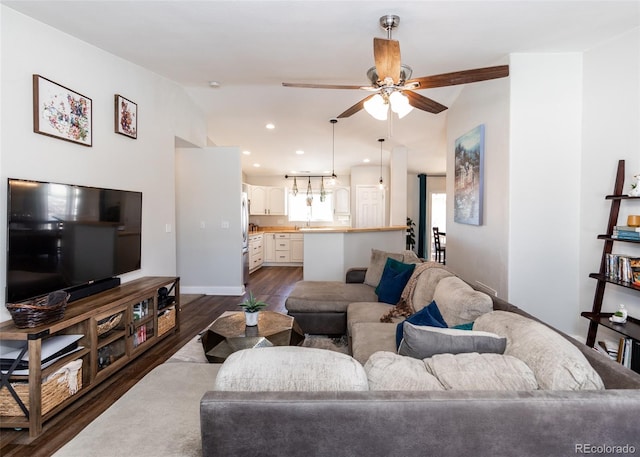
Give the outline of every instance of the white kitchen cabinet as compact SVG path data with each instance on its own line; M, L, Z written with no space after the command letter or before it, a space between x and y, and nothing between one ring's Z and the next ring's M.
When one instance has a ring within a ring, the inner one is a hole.
M334 189L334 215L350 215L350 188L346 187L339 187Z
M280 263L286 263L290 262L290 237L289 233L275 233L275 262Z
M263 215L267 214L267 188L262 186L249 186L249 215Z
M275 262L275 233L265 233L263 238L264 242L264 262L272 263Z
M290 258L291 262L303 262L304 258L304 237L302 233L290 234Z
M258 186L253 186L249 186L250 211L250 215L287 215L286 194L286 188L282 187Z
M263 265L264 261L264 245L263 234L249 235L249 268L251 273L258 269Z

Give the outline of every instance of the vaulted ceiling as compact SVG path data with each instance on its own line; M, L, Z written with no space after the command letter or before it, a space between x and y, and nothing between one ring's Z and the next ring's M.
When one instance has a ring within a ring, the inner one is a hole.
M192 1L188 0L160 1L146 0L134 1L17 1L1 0L3 4L181 84L207 116L209 139L217 145L236 146L252 153L243 157L243 170L249 175L282 175L296 171L320 174L332 168L332 129L330 120L367 95L366 91L287 88L281 82L368 85L366 70L373 65L373 37L387 37L377 20L386 13L400 16L400 25L392 34L400 43L403 63L412 67L414 77L508 63L509 53L579 52L640 25L640 3L636 1ZM380 149L378 138L385 137L384 152L396 146L408 147L410 172L443 173L446 166L444 143L447 111L435 115L416 110L400 120L394 117L391 122L377 121L363 111L341 120L335 126L335 172L343 174L366 158L379 165ZM421 94L450 107L463 86L421 90ZM276 125L272 131L265 128L267 122ZM211 88L210 81L219 82L219 88Z

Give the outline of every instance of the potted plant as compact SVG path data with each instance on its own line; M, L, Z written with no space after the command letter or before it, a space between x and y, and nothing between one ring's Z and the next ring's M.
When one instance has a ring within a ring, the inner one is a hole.
M415 245L415 235L414 228L415 224L410 217L407 217L406 220L407 229L406 236L406 249L408 250L412 250L414 245Z
M250 291L249 297L238 305L243 308L245 313L245 320L247 326L256 326L258 323L258 319L259 311L264 308L268 306L268 304L255 298Z

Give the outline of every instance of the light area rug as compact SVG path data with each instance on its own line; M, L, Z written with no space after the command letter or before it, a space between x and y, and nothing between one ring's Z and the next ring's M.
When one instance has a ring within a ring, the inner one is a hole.
M211 390L220 364L177 362L158 366L153 370L75 437L53 455L57 457L120 457L141 456L166 457L202 457L199 412L200 400L206 391Z
M53 457L129 457L133 455L141 455L157 457L202 457L199 410L200 400L204 393L212 389L220 364L207 363L199 335L188 342L165 363L155 368L75 437L55 453ZM319 348L348 353L346 338L329 338L324 336L306 335L303 346Z

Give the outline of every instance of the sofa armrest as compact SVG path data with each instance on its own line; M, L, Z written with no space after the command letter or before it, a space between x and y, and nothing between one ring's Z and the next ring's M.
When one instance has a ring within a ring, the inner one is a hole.
M367 269L366 267L354 267L356 268L351 268L347 270L346 275L346 283L364 283L364 281Z

